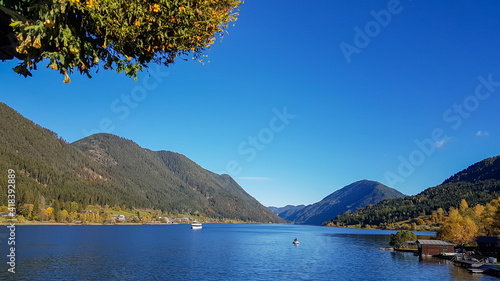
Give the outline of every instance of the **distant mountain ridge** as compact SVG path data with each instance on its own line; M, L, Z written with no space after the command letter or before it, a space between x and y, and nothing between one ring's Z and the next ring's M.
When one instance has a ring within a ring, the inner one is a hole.
M294 216L294 214L295 214L302 210L307 206L305 205L287 205L283 207L277 207L269 206L268 209L269 209L274 213L283 218L290 218Z
M214 218L227 218L258 222L284 222L246 192L228 175L219 175L204 169L183 155L167 151L152 151L141 147L132 141L110 134L96 134L69 144L53 132L42 127L25 118L7 105L0 103L0 170L16 169L16 182L20 187L15 195L20 209L24 203L49 202L53 199L63 202L75 201L85 206L94 204L156 209L172 212L187 213L199 212ZM0 193L0 201L5 205L7 198L6 193ZM5 187L7 183L7 177L0 177L0 186Z
M387 225L416 218L424 214L428 215L440 208L446 211L451 207L458 208L462 199L465 199L469 206L474 206L478 204L484 205L500 196L500 156L495 156L480 161L457 173L446 180L442 184L432 187L426 189L419 194L398 199L384 200L369 208L360 209L352 213L346 213L338 216L332 223L339 225Z
M320 225L324 222L334 218L339 215L347 211L354 211L365 206L377 203L385 199L394 198L401 198L405 195L394 189L375 181L361 180L346 186L334 192L318 202L307 206L287 206L280 208L270 207L270 210L284 219L295 223L302 224Z

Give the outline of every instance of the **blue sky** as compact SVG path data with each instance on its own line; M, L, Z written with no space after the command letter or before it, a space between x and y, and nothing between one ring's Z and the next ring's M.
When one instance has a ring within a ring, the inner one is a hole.
M482 159L500 154L500 54L500 4L496 1L368 1L318 1L313 4L302 1L252 0L242 6L239 19L222 41L217 43L207 52L209 63L202 65L195 61L180 61L169 68L152 65L150 74L142 72L137 83L121 74L102 70L91 79L73 73L71 84L62 84L63 76L40 65L32 78L24 79L10 70L16 63L12 61L0 64L2 86L0 100L35 122L56 132L70 143L94 132L108 132L133 140L145 148L180 152L210 171L231 174L246 191L266 206L278 206L314 203L341 187L361 179L377 180L410 195L440 183L453 174Z

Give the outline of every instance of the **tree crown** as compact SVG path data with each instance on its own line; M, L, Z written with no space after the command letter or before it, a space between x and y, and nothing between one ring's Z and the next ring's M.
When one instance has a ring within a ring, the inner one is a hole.
M223 36L230 22L237 20L239 6L243 2L236 0L208 0L202 1L174 0L16 0L0 0L0 5L12 20L11 26L18 42L16 50L24 60L14 70L23 76L31 76L31 70L36 69L39 62L47 58L49 62L47 66L65 75L65 82L70 82L68 74L75 70L90 77L89 69L98 68L101 60L105 69L116 68L117 73L124 72L128 76L136 78L137 73L151 62L168 65L174 62L175 57L192 55L194 59L202 61L203 51L210 47L218 37Z

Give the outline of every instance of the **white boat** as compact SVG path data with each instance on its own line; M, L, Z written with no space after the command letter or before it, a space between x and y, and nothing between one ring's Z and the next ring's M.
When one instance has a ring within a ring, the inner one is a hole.
M196 221L192 223L191 224L191 229L202 229L202 223Z

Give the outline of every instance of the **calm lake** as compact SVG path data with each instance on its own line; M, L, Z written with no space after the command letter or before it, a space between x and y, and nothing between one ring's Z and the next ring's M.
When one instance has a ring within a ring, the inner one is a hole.
M408 254L382 251L378 248L388 246L389 231L364 230L287 225L242 225L204 224L202 230L191 230L188 224L181 225L95 226L17 226L16 231L16 274L9 273L7 263L8 248L6 227L2 226L0 232L1 243L0 252L2 258L0 279L5 280L271 280L485 280L499 280L493 277L469 274L464 270L436 259L419 261L418 257ZM291 243L296 236L301 243L297 247Z

